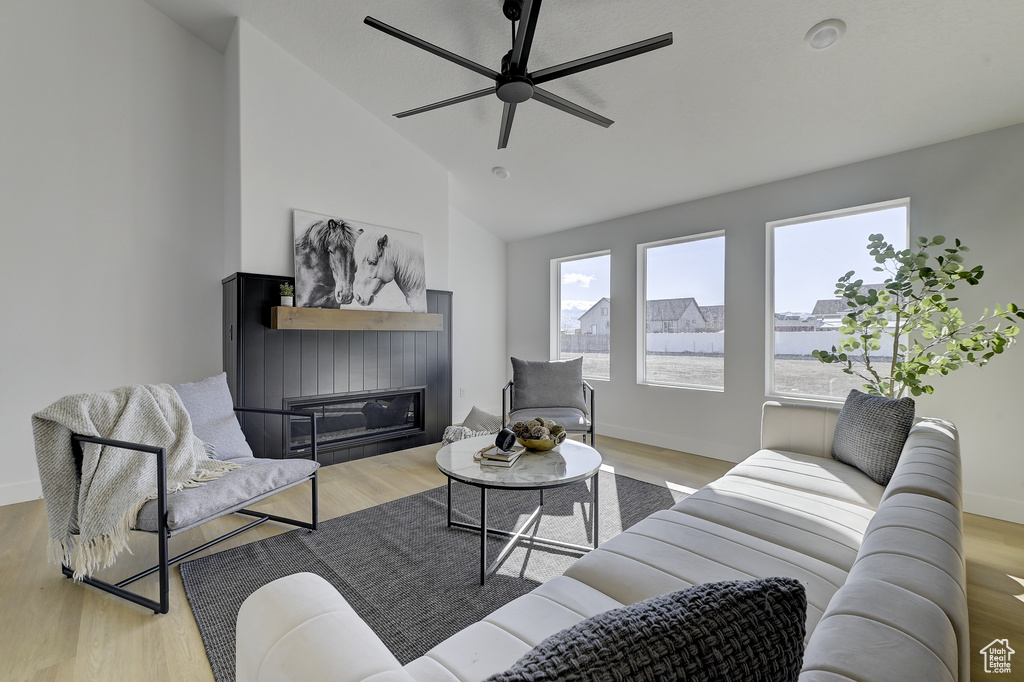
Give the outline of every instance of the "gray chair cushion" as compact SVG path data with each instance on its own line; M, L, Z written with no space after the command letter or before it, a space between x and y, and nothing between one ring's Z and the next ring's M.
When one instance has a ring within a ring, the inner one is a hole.
M172 535L202 524L213 519L246 507L281 491L305 481L316 471L319 465L311 460L303 459L280 460L250 457L246 459L234 459L242 468L230 471L218 478L193 488L185 488L168 496L168 525ZM151 500L144 505L140 511L135 524L135 529L154 532L158 530L157 519L157 500Z
M253 453L245 438L234 412L233 403L226 379L226 372L197 382L180 384L173 387L180 397L192 421L193 433L206 443L213 446L216 458L222 460L231 460L253 457Z
M914 421L915 404L912 398L891 399L883 396L868 395L855 389L850 392L837 419L831 452L833 458L857 468L881 485L887 485L893 474Z
M591 423L583 411L573 408L531 408L511 412L509 416L510 424L519 421L526 421L536 418L542 418L550 420L563 427L568 432L574 433L589 432Z
M512 357L511 361L513 370L512 410L519 410L540 407L571 407L579 410L586 414L588 410L584 397L582 367L582 357L564 361L527 361Z
M461 425L473 431L483 431L496 434L502 427L502 421L500 416L490 414L473 406L467 417L463 421Z
M806 598L804 586L793 578L768 578L759 580L706 583L596 615L543 640L506 671L489 677L487 682L540 682L550 680L649 680L667 681L722 680L750 682L795 682L800 674L804 649Z

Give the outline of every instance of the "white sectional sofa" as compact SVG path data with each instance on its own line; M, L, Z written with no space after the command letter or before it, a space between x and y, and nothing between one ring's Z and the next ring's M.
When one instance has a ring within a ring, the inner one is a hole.
M473 681L504 670L544 638L600 612L706 582L788 575L804 583L807 596L807 638L801 682L879 681L968 681L969 648L958 436L952 423L925 419L914 425L889 485L882 487L853 467L830 458L830 449L839 408L765 403L760 450L717 480L669 509L655 513L576 561L565 573L461 631L403 667L330 585L314 574L296 574L264 586L245 601L237 619L237 677L240 682L282 680Z

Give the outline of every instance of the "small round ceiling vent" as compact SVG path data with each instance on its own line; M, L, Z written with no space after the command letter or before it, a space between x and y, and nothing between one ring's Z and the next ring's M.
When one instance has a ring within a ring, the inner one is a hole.
M844 35L846 28L845 23L838 19L828 19L817 24L810 29L805 37L805 41L814 49L824 49L832 45L836 42Z

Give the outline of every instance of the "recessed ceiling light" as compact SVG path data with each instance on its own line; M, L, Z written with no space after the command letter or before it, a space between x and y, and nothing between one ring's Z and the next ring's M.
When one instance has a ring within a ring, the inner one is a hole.
M505 168L500 166L496 166L491 169L492 174L501 179L506 179L510 176L510 172Z
M805 41L814 49L824 49L830 46L839 40L845 32L846 26L844 22L838 19L828 19L817 24L809 30L805 37Z

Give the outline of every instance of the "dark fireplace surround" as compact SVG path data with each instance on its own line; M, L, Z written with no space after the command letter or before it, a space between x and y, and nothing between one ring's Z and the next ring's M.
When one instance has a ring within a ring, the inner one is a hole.
M444 428L451 423L451 292L427 290L428 312L443 316L442 331L271 329L270 309L279 304L279 285L292 279L241 272L223 279L223 333L224 366L235 403L242 406L308 410L317 412L318 461L328 465L441 441ZM309 446L308 420L246 414L241 420L243 431L256 457L303 457Z

